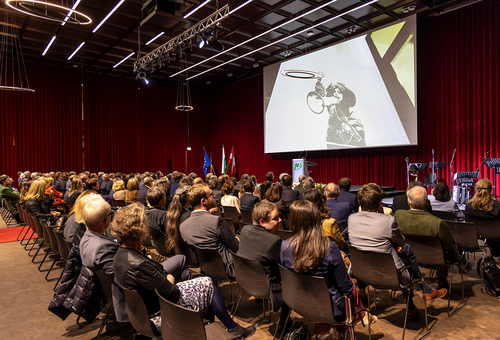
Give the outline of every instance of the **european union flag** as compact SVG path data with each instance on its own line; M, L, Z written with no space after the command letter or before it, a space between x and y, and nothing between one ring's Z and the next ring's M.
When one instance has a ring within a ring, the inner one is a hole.
M205 175L206 176L208 172L208 168L211 166L211 162L209 157L205 149L204 150L204 158L203 167L203 171Z

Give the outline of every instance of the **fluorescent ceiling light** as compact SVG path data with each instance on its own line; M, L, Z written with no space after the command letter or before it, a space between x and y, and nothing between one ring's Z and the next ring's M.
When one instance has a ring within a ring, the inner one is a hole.
M95 33L107 20L120 6L125 0L120 0L120 1L108 14L94 29L92 32L93 33Z
M200 65L210 60L219 56L236 48L246 44L262 36L282 27L297 20L314 12L337 1L338 0L332 0L318 7L316 7L309 11L287 21L262 33L243 42L230 48L225 50L222 52L210 57L205 59L200 62L178 72L169 77L173 77L181 73Z
M82 42L75 50L68 58L68 60L71 60L74 55L82 48L85 43L86 42Z
M284 37L280 39L269 44L259 48L240 56L233 59L220 64L214 67L192 76L185 80L189 80L215 69L239 59L247 56L263 49L267 48L292 37L306 32L316 27L338 18L343 16L349 13L364 7L378 1L379 0L373 0L369 2L354 8L346 12L340 14L331 18L325 20L319 23L309 27L307 27L302 30L290 35Z
M43 57L47 52L53 43L56 38L55 34L50 41L42 54Z
M131 53L119 62L112 67L115 68L125 61L133 55L134 55L134 52Z
M159 33L157 36L156 36L147 42L146 45L148 45L158 38L164 34L164 32Z
M205 0L203 3L190 12L183 16L185 17L182 18L187 18L194 13L199 9L206 5L206 4L211 1L209 0Z
M74 11L81 1L82 0L77 0L69 12L66 16L64 20L61 24L63 26L64 26L73 13Z
M235 8L228 13L228 15L230 15L235 12L241 8L245 6L254 0L249 0L239 6Z

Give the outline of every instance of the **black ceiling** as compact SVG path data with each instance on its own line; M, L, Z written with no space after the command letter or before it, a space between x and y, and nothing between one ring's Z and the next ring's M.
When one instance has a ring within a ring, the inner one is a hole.
M182 19L182 14L190 12L204 1L187 0L181 15L174 16L159 12L140 26L140 22L147 16L140 11L145 2L140 0L126 0L95 33L91 32L120 0L82 0L77 10L91 17L93 21L90 25L67 24L61 27L60 23L29 16L11 9L1 0L0 9L0 25L7 10L16 21L26 62L69 68L80 68L85 71L130 78L135 78L133 71L133 62L137 60L136 54L115 68L116 64L129 54L138 51L139 41L141 54L145 55L203 19L225 4L229 4L230 11L248 0L212 0L186 19ZM191 79L191 83L204 83L208 81L220 81L228 78L228 73L232 73L234 77L241 77L260 70L264 66L289 58L314 50L363 33L369 30L417 13L433 15L459 7L479 0L380 0L353 11L370 0L336 0L327 6L189 70L189 77L222 64L227 64ZM326 3L332 0L253 0L222 21L223 28L218 37L228 49ZM202 49L194 49L185 61L173 61L150 75L150 80L158 82L176 81L171 75L180 71L185 64L191 66L219 53L213 49L206 47ZM333 17L338 17L310 30L313 34L299 34L282 41L286 37ZM271 46L231 62L231 60L274 42ZM55 34L56 39L44 57L42 53ZM166 33L146 47L145 43L163 31ZM85 44L72 59L67 59L84 40ZM72 6L72 1L46 0L58 4L69 2ZM403 13L408 6L414 6L414 12ZM354 33L347 33L355 27Z

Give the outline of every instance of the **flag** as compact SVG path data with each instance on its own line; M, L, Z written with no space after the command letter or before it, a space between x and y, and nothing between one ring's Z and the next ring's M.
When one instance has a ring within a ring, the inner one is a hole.
M204 158L203 167L203 171L205 175L206 176L208 172L208 168L211 166L211 162L209 157L205 149L204 150Z
M235 175L237 171L236 166L236 162L234 152L234 148L232 148L231 151L230 157L227 165L228 171L226 172L232 176L234 176Z
M221 174L224 175L225 175L226 169L226 161L225 156L224 145L222 145L222 161Z

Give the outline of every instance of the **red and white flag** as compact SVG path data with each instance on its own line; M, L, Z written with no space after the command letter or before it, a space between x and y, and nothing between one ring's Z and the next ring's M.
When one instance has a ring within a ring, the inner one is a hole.
M234 153L234 148L232 148L228 163L227 164L226 173L232 176L234 176L235 175L237 171L236 166L236 161Z

